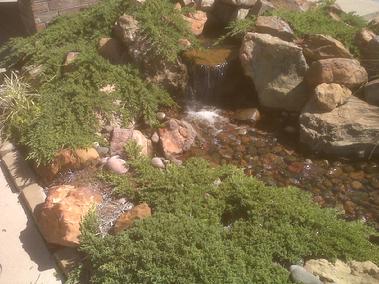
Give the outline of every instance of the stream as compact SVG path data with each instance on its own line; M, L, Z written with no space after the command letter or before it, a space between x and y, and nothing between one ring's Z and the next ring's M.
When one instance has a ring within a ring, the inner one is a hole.
M359 219L370 224L379 229L379 159L363 160L356 160L326 156L316 153L311 153L299 142L298 123L298 114L271 110L261 110L259 106L250 81L243 73L233 50L227 52L223 49L208 49L191 54L193 59L190 68L190 82L187 93L186 109L182 118L192 123L198 133L199 140L191 150L183 155L183 160L193 157L201 157L215 164L233 164L243 169L247 175L253 176L271 186L295 186L312 194L313 200L323 207L335 208L349 220ZM253 107L260 109L261 119L256 123L238 121L234 119L235 111L238 107L242 108Z

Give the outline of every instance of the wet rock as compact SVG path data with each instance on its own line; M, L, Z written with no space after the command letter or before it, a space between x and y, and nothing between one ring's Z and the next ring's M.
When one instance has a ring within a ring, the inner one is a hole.
M379 79L376 79L366 84L364 88L364 94L366 102L367 102L372 105L379 106Z
M379 150L375 150L377 143L377 138L379 134L379 107L372 106L352 95L345 104L328 113L318 113L311 104L307 105L300 116L300 138L302 142L306 144L315 151L331 154L346 156L355 156L359 151L363 151L367 155L372 152L372 155L379 154Z
M333 84L335 83L329 84L324 83L317 86L315 90L315 95L312 99L314 104L315 104L314 109L318 109L322 112L329 112L333 110L337 107L344 104L353 93L347 88L338 84Z
M361 182L357 181L353 181L351 185L351 187L355 190L362 190L363 188L363 186Z
M160 121L161 122L165 120L166 116L166 114L162 112L158 112L156 115L156 116L159 122Z
M310 35L306 37L302 44L303 48L303 52L305 56L308 60L313 61L324 59L337 58L353 58L353 55L345 47L341 42L329 36L318 34Z
M368 75L365 69L360 65L359 61L353 59L343 58L334 58L332 59L325 59L316 61L312 63L307 73L306 78L309 85L313 87L323 83L334 83L344 85L350 89L354 89L367 82L368 78Z
M171 119L165 124L165 127L159 129L159 134L163 150L167 158L174 155L182 153L189 150L195 141L196 133L192 125L183 120Z
M235 112L233 118L236 120L240 121L244 121L248 122L255 123L260 120L261 116L259 110L255 108L248 108L246 109L240 109Z
M38 175L43 178L46 182L50 181L55 177L61 172L69 170L77 170L98 162L99 158L98 152L93 148L88 148L84 149L78 149L74 150L68 149L64 149L58 152L53 160L50 164L46 165L41 165L34 167Z
M113 156L106 160L105 167L111 171L118 174L124 174L128 172L128 168L126 165L126 161L122 159L117 155L115 156Z
M99 40L98 49L100 55L107 59L113 64L122 64L126 62L126 55L124 50L123 47L119 41L113 38L102 38Z
M297 265L291 265L290 270L291 274L290 275L292 280L297 283L308 284L322 284L322 282L315 276L311 273L306 270L301 266Z
M345 263L339 260L337 260L335 264L333 264L324 259L320 259L318 260L311 260L307 261L304 267L306 270L318 276L323 279L328 283L344 283L359 284L363 283L370 284L378 283L379 279L379 268L375 264L370 261L362 262L352 261Z
M120 216L117 220L113 229L115 234L117 234L128 228L133 225L134 221L141 220L147 218L151 216L151 210L147 203L143 203L141 204L136 206L130 210Z
M267 34L247 33L243 41L240 53L240 59L246 75L252 78L255 85L260 103L265 107L281 109L289 111L300 111L308 99L309 93L303 83L303 78L308 68L307 64L301 50L298 46Z
M137 145L141 147L141 154L148 157L152 155L153 150L151 141L144 136L140 131L132 129L115 128L113 131L112 138L110 145L111 155L122 155L124 152L124 148L127 143L131 140L137 143Z
M284 21L280 18L276 16L259 16L256 21L255 26L255 31L258 33L269 34L273 36L277 37L285 41L291 41L295 38L294 33L290 26Z
M185 16L183 15L184 20L189 24L190 28L192 33L197 36L201 34L202 34L205 24L207 21L207 15L205 12L198 10L197 11L192 13L192 12Z
M165 165L162 158L156 157L155 157L151 160L151 163L154 167L162 169L166 168L165 167Z
M94 205L98 205L102 202L102 198L100 194L94 192L88 188L82 187L78 188L70 185L62 185L50 188L45 202L37 214L37 221L40 230L47 242L65 246L74 247L79 245L80 227L80 223Z

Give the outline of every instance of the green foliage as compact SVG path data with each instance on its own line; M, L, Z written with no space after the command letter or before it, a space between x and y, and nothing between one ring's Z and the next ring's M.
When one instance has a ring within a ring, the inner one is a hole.
M232 39L238 37L243 37L246 33L254 30L255 23L256 21L256 17L254 16L250 16L246 18L239 20L235 20L229 23L226 28L226 33L218 39L215 43L215 45L217 45L223 42L228 39Z
M178 10L174 8L174 4L166 0L148 0L142 6L137 6L132 9L132 13L139 22L141 26L142 31L149 43L150 52L169 61L175 61L179 52L181 52L184 48L179 44L179 40L183 39L187 39L196 45L196 39L190 31L188 23L183 19L182 15L183 11Z
M47 163L53 158L55 153L63 148L72 148L85 147L100 139L95 134L99 129L99 116L106 121L113 116L121 117L124 123L140 119L152 125L158 124L155 115L161 105L169 106L174 104L168 93L162 89L143 80L136 69L128 65L113 65L97 53L97 45L99 38L110 35L113 26L118 17L126 11L132 13L143 23L143 30L151 40L156 54L172 58L180 51L176 41L185 31L183 20L178 12L174 12L172 5L167 2L148 1L146 5L138 9L129 5L129 1L117 0L107 0L79 14L59 18L47 29L28 38L21 38L10 41L0 52L9 54L0 63L2 65L10 67L14 66L43 65L43 72L38 78L40 83L36 88L40 98L36 105L39 112L35 113L26 112L19 119L28 123L18 124L13 136L29 150L28 158L40 163ZM66 54L72 50L81 54L70 66L70 72L64 72L62 67ZM116 90L109 94L98 90L107 85L114 85ZM169 22L162 22L164 17ZM162 13L161 18L157 16Z
M292 11L280 10L273 13L289 23L298 37L304 37L305 35L318 34L328 35L342 42L348 49L355 54L359 54L357 48L354 42L355 35L366 23L362 18L352 13L342 16L342 21L336 21L329 16L327 12L327 7L328 3L301 13Z
M3 84L0 85L0 132L5 135L10 135L13 130L21 125L23 125L28 122L24 120L26 117L30 117L30 114L38 111L35 102L38 97L38 95L30 93L31 87L20 78L16 73L12 72L10 76L5 75Z
M369 235L375 232L360 222L346 222L339 219L334 210L325 210L312 203L310 196L295 188L278 188L266 186L255 179L244 175L242 171L230 166L211 168L207 162L197 159L190 160L183 167L171 165L164 171L153 168L146 159L132 159L131 164L135 172L133 176L112 178L107 176L114 186L121 186L132 181L137 190L125 197L132 198L135 203L146 202L153 208L153 217L135 223L131 228L118 235L98 238L94 229L83 232L80 249L88 255L91 265L93 283L289 283L286 265L299 262L308 257L315 258L369 260L379 263L379 248L368 241Z

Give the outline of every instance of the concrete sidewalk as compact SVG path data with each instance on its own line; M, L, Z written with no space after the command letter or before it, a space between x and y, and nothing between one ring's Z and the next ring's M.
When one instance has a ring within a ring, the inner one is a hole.
M52 256L48 250L31 216L24 209L20 203L18 194L13 192L4 175L3 169L0 169L0 266L0 284L48 284L63 283L57 279L57 274L55 268L55 262Z

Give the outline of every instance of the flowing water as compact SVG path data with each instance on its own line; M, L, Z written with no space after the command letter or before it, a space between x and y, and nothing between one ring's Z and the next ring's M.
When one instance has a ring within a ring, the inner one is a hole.
M254 125L247 123L240 123L233 120L233 111L230 107L238 106L239 100L232 97L241 92L255 93L246 82L241 84L243 88L233 85L234 91L228 93L230 99L217 93L219 85L225 86L231 80L226 71L230 64L226 61L209 66L205 69L201 66L193 66L192 71L189 95L190 99L187 103L187 109L183 116L194 125L199 135L199 142L188 152L184 155L183 159L195 156L204 158L216 164L233 164L243 168L246 174L254 176L269 185L276 186L296 186L312 194L314 201L325 207L333 207L340 211L348 219L360 219L371 224L379 230L379 160L363 161L356 161L322 156L316 153L310 153L299 143L298 126L298 115L289 113L269 111L263 112L261 121ZM258 107L256 99L245 95L241 96L249 105ZM217 108L206 104L213 101L213 105L229 106L229 108ZM216 99L221 99L223 103L216 103Z

